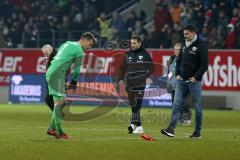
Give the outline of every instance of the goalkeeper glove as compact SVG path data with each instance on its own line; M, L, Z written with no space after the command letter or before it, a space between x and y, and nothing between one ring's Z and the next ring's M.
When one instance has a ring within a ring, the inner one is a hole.
M68 86L67 89L71 89L76 90L77 86L77 81L76 81L72 79L72 80Z

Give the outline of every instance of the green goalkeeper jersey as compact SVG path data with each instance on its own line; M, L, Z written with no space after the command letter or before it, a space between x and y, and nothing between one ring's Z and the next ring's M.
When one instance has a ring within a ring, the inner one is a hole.
M58 50L57 54L51 62L51 64L47 71L46 76L46 77L50 77L52 75L57 75L58 79L59 77L64 78L66 73L74 62L75 64L75 65L72 78L73 78L73 80L77 81L80 71L80 67L82 63L82 58L84 54L83 50L79 42L76 42L68 41L64 43L63 43Z

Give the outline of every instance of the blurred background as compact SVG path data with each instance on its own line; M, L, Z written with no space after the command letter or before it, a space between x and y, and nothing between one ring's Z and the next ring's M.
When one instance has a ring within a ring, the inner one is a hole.
M141 36L144 44L147 48L156 64L159 72L154 74L156 79L162 81L162 77L166 76L164 69L171 54L173 54L173 46L178 42L183 42L183 27L190 23L196 25L198 32L198 36L208 44L209 48L209 67L203 78L203 105L205 108L240 109L240 61L240 0L1 0L0 9L0 103L44 103L45 83L44 75L46 71L44 57L40 48L47 43L52 45L57 48L62 43L68 40L78 41L83 32L89 31L94 33L98 39L98 42L93 49L87 52L88 58L85 58L85 65L89 67L81 68L81 74L89 73L93 77L101 77L93 83L79 80L79 85L89 89L89 85L94 85L95 90L106 90L106 93L111 92L113 84L111 71L118 71L119 58L114 55L123 51L129 46L126 42L130 38L132 34L137 34ZM163 106L171 108L171 101L170 97L167 93L160 91L156 91L162 94L156 97L149 98L145 105L160 107L158 106ZM104 94L98 98L113 101L114 95ZM99 96L98 92L90 91L79 94L89 96ZM116 49L116 52L105 48Z
M81 34L86 31L94 32L100 42L94 47L102 48L106 41L111 41L118 42L128 38L133 34L139 34L143 37L145 45L150 48L171 48L177 42L182 40L182 29L186 24L193 23L198 29L199 36L208 43L210 49L240 49L240 0L110 0L18 0L1 0L0 7L0 48L38 48L47 43L57 46L61 43L67 40L78 40Z

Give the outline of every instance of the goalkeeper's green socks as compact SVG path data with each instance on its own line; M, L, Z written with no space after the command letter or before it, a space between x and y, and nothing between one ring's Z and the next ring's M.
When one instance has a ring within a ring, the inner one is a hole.
M57 105L54 107L55 119L56 129L58 134L63 134L62 125L62 120L63 122L62 117L62 110L63 106L61 105Z
M53 113L52 111L52 116L50 128L52 129L56 129L58 134L62 134L64 133L62 129L62 120L63 122L62 117L62 110L63 106L61 105L56 105L54 108Z
M54 111L53 109L51 123L50 128L52 129L56 129L56 115Z

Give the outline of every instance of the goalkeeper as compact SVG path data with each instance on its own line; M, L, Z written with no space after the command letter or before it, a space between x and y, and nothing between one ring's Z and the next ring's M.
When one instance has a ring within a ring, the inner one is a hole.
M57 49L53 48L50 44L45 44L42 48L42 52L44 55L46 67L46 69L47 71L51 64L51 62L57 53ZM50 93L49 92L48 85L46 87L46 91L45 102L52 112L54 108L54 103L53 96L48 94ZM66 78L69 73L70 73L70 69L69 69L66 74L65 77L65 82L67 82L67 78Z
M62 128L62 110L66 103L65 102L65 76L68 70L74 62L75 66L73 73L72 80L70 84L70 89L75 89L77 85L77 81L79 74L83 56L84 56L84 50L89 49L94 45L95 41L94 35L89 32L85 32L87 33L83 33L79 41L78 42L68 41L62 44L58 50L57 54L56 55L51 62L51 64L47 71L46 75L46 79L48 83L49 93L49 95L52 95L54 100L54 109L52 115L51 123L49 128L47 132L48 135L55 136L56 138L65 139L69 139L70 137L65 133L64 132Z

